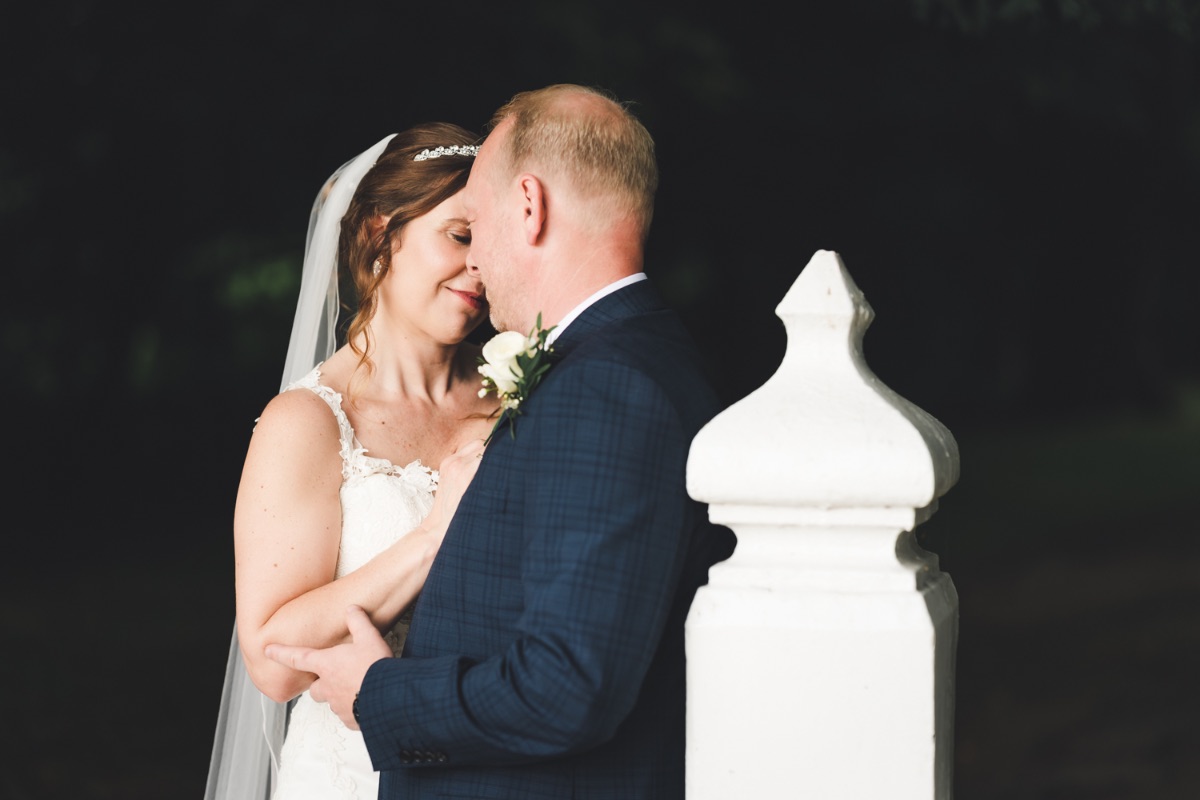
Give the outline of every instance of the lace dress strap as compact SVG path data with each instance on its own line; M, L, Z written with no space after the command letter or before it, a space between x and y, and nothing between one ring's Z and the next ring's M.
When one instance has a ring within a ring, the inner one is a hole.
M366 451L359 443L352 427L342 407L342 397L340 393L320 383L320 363L315 368L302 378L286 386L284 391L300 388L308 389L324 400L331 410L338 424L339 430L340 452L343 464L342 471L344 481L359 474L364 474L362 460Z
M323 399L331 409L339 426L340 452L342 459L342 471L343 481L349 481L375 474L389 474L399 476L421 488L436 489L438 473L417 460L402 468L396 466L389 460L366 455L367 450L359 441L342 407L342 394L320 383L322 362L301 379L286 386L283 391L299 388L309 389Z

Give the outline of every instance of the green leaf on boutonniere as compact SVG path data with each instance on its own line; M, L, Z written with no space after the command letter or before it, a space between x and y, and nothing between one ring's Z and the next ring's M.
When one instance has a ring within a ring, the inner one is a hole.
M483 347L478 370L483 377L479 397L495 392L500 401L501 414L484 444L490 443L492 437L506 419L510 421L510 435L515 439L515 417L522 413L522 405L551 366L547 355L554 350L547 342L548 335L556 326L546 329L542 329L542 318L539 312L533 329L527 337L515 331L501 332L488 341Z

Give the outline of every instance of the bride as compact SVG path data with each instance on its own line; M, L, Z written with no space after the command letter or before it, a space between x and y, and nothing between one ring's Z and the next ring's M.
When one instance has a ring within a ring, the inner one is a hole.
M460 199L475 154L477 137L456 125L431 122L388 137L337 170L319 193L310 222L301 290L280 393L265 406L249 443L234 513L236 623L205 798L209 800L375 800L378 783L360 733L347 729L325 704L314 702L306 692L314 677L266 659L264 645L280 641L324 648L347 639L346 606L361 605L399 656L407 628L406 612L419 592L447 525L474 472L497 407L495 398L479 398L478 347L465 340L488 314L482 286L464 267L470 238ZM334 352L339 274L354 287L358 308L346 327L345 344Z

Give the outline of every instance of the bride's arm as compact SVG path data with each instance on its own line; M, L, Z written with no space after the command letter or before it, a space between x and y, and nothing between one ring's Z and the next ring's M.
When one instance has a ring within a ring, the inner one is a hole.
M326 648L346 639L345 607L354 603L365 609L381 632L387 630L421 589L450 517L437 503L426 521L363 566L339 580L334 581L341 531L341 458L337 424L324 401L308 391L292 391L277 396L264 410L251 439L238 491L234 517L236 609L238 636L249 675L260 691L277 701L286 701L305 689L314 680L311 674L294 671L264 657L263 648L271 641Z

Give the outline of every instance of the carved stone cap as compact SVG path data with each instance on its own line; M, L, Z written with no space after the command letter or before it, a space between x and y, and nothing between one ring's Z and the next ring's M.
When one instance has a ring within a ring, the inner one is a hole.
M780 367L765 384L714 418L694 439L689 456L687 480L690 496L711 505L759 506L834 509L869 508L924 508L935 503L959 478L959 453L954 437L940 422L887 387L868 368L862 354L862 339L875 314L834 251L818 250L775 310L787 330L787 349Z

